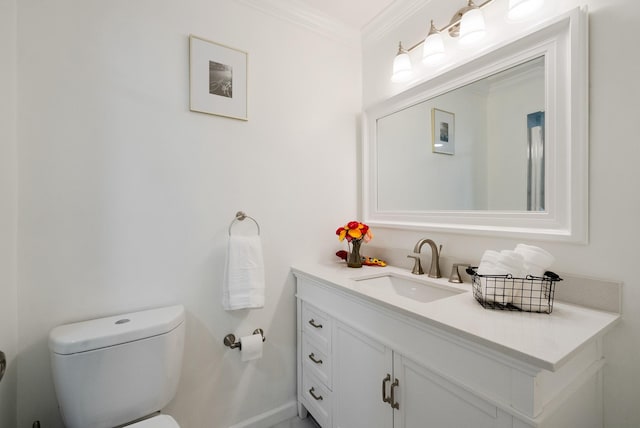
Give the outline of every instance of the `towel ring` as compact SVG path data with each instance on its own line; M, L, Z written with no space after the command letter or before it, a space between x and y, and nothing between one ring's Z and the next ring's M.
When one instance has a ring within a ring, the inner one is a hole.
M230 237L233 225L238 221L243 221L248 218L254 222L257 228L258 235L260 235L260 227L257 221L252 217L247 215L242 211L238 211L236 214L234 219L229 226L228 231Z

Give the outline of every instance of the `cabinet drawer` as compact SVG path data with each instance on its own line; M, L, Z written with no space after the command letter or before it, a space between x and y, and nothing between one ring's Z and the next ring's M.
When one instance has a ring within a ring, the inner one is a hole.
M303 370L303 386L302 395L307 403L307 409L313 416L322 428L329 428L331 425L332 399L332 392L327 388L314 376L307 370Z
M326 354L330 354L331 334L331 320L328 315L305 302L302 303L302 316L301 320L302 324L302 332L307 335L308 339L316 344L317 347Z
M304 370L310 371L325 385L329 388L331 388L331 360L330 356L317 346L308 338L306 334L302 334L302 353L301 357L303 360Z

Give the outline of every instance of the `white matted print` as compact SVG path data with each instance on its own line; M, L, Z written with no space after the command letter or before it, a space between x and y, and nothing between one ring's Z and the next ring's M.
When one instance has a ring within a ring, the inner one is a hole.
M448 112L434 108L432 110L432 152L453 155L455 152L455 124L454 113Z
M247 65L248 53L191 35L190 40L190 110L205 113L223 116L236 119L247 120Z

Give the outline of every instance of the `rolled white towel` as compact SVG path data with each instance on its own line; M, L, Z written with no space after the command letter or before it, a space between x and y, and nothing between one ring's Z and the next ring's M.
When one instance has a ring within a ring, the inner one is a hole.
M542 277L546 271L550 268L555 261L555 257L545 250L539 247L523 244L518 244L513 252L515 252L523 256L524 260L524 276L529 275L538 277Z
M486 250L481 259L480 263L478 267L477 273L481 275L495 275L495 265L498 261L500 254L499 252L491 250Z
M537 280L528 281L524 280L521 286L516 287L513 294L513 304L523 310L535 312L550 312L549 298L541 281ZM536 277L543 277L545 272L549 269L555 261L555 257L542 248L525 244L518 244L514 251L523 256L525 275L530 275Z
M504 250L500 252L498 264L503 265L509 272L513 277L519 277L523 276L524 268L524 257L520 254L514 251Z
M482 298L485 302L495 302L504 305L511 302L512 298L510 287L505 287L505 279L501 278L484 277L480 277L480 282ZM490 276L499 275L507 275L510 273L507 267L499 263L500 259L500 253L496 251L486 250L479 265L477 272L480 275L486 275Z

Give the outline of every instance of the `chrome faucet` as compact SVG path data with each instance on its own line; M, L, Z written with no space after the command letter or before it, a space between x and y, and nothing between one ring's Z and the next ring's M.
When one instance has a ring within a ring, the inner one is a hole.
M420 239L416 244L414 248L413 252L419 255L409 255L406 257L415 259L414 266L412 270L412 274L421 275L425 273L422 268L419 254L420 254L422 247L425 243L429 244L432 254L432 259L430 268L428 276L432 278L441 278L441 274L439 264L439 258L442 247L442 245L438 248L433 240L429 239Z

